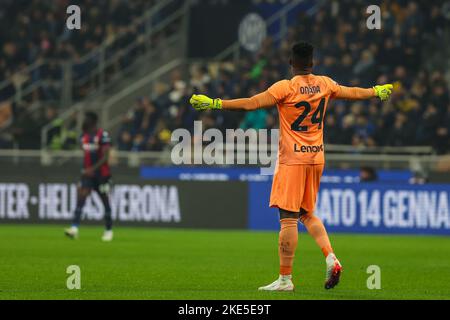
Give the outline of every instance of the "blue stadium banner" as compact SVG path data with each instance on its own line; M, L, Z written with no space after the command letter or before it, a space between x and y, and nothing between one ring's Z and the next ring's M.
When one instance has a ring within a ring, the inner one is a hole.
M165 180L196 181L271 181L272 177L270 176L264 176L260 174L260 168L222 168L197 166L187 167L180 166L166 167L151 167L145 166L140 169L140 176L142 179Z
M450 185L414 185L379 183L343 184L330 184L326 183L321 185L320 193L317 202L316 213L323 221L330 232L364 233L397 234L435 234L450 235ZM268 207L271 183L249 182L249 228L255 230L279 230L278 211Z
M140 177L144 179L172 180L191 181L254 181L263 182L272 180L272 176L262 175L260 168L243 167L225 168L215 167L193 166L189 167L179 166L164 167L144 166L140 170ZM332 169L326 169L323 174L321 181L328 183L359 183L360 170L354 170ZM389 183L403 183L407 184L413 175L411 171L407 170L379 170L377 173L379 181Z

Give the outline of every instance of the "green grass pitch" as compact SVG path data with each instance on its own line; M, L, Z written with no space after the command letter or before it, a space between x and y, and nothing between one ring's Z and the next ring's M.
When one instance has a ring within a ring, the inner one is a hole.
M269 284L278 276L277 232L213 231L174 230L135 228L116 228L114 243L101 243L100 238L102 231L101 227L82 227L79 241L64 238L61 226L32 226L4 225L0 228L0 299L298 299L450 299L450 254L450 237L379 236L331 234L332 242L344 268L340 286L328 291L323 289L325 270L323 257L313 241L307 234L300 234L295 264L294 281L297 289L294 293L266 293L257 291L258 286ZM66 268L70 265L78 265L81 269L81 290L67 290L66 285ZM365 286L368 275L365 271L369 265L378 265L381 269L381 290L370 290Z

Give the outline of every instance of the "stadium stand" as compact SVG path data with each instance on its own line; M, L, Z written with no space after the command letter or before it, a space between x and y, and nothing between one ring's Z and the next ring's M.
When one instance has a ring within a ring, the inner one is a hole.
M276 110L260 110L246 114L238 112L197 114L188 104L189 96L195 92L206 92L210 95L225 98L246 97L260 92L281 78L289 76L289 70L286 64L291 43L300 40L308 40L316 44L318 57L316 61L315 74L333 75L336 81L343 84L368 87L375 83L396 82L395 94L389 103L383 105L375 100L367 103L335 102L328 108L326 138L327 143L357 146L419 146L432 145L438 154L450 152L450 105L448 84L442 71L425 68L427 58L425 48L432 35L443 35L446 20L438 3L431 4L425 1L382 2L393 15L385 15L382 30L369 31L362 19L365 8L361 1L339 1L323 6L315 16L301 15L297 26L290 28L287 38L277 44L269 38L257 54L242 53L239 61L191 64L188 77L183 78L179 73L173 73L170 85L165 88L164 92L152 101L147 97L137 98L135 108L125 116L118 135L118 149L128 151L148 151L159 150L167 141L168 131L181 127L192 130L194 120L202 119L204 127L229 128L273 128L276 123ZM344 12L343 7L352 9ZM328 21L327 25L320 21Z
M78 1L79 5L85 8L89 8L88 13L83 15L83 28L79 31L68 30L61 21L65 21L67 16L66 9L70 2L65 0L53 1L19 1L7 0L2 2L0 14L2 18L0 24L1 28L0 36L3 46L0 58L0 81L4 81L18 72L22 71L29 65L44 59L53 59L57 61L68 59L78 59L100 45L105 39L112 38L123 31L135 31L131 27L133 20L140 16L144 11L152 6L157 1L133 1L128 4L122 1L96 1L88 0ZM29 81L37 81L48 78L60 81L61 71L56 63L34 73L21 75ZM85 67L79 64L76 68L77 75L82 77ZM44 97L53 94L50 90L41 93Z
M327 1L313 17L305 14L298 18L299 24L291 27L286 38L279 42L268 37L259 53L253 54L242 51L238 61L190 62L188 72L174 72L169 83L161 83L148 95L136 98L136 102L125 115L116 136L116 148L125 151L158 151L169 145L171 131L180 127L192 129L194 120L202 119L204 127L231 128L273 128L276 124L276 110L261 110L246 114L235 112L198 114L188 105L188 97L194 92L207 92L211 95L226 98L248 96L259 92L280 78L289 77L289 69L286 65L290 44L299 40L308 40L316 44L318 57L316 63L315 74L331 74L337 82L349 85L369 86L378 82L396 81L397 90L391 101L382 105L375 101L367 103L335 102L330 106L326 120L326 141L332 144L359 146L391 146L432 145L438 154L450 152L450 112L449 87L444 73L434 66L444 62L438 60L430 67L427 54L432 35L443 36L447 21L439 2L431 4L424 0L388 2L382 0L382 5L391 13L384 16L382 30L369 31L365 25L365 6L362 1ZM70 143L58 142L62 138L54 132L70 132L71 137L76 130L73 124L65 127L58 121L60 85L61 81L61 64L50 62L28 74L27 66L45 60L51 61L72 60L74 80L80 79L97 64L96 58L80 61L82 56L92 51L107 39L126 32L125 42L119 40L113 49L120 49L141 34L142 30L131 23L158 1L133 1L124 6L122 1L100 1L84 0L79 3L90 8L85 20L86 27L83 32L70 32L55 22L63 17L68 1L21 1L5 0L0 11L2 29L0 35L3 45L0 55L0 79L9 83L6 87L0 86L0 101L14 94L18 83L44 82L49 85L40 86L20 103L13 103L3 108L1 120L4 125L0 132L0 148L40 149L40 129L51 122L53 132L47 140L56 149L73 147ZM75 101L84 97L98 84L95 79L74 87L73 94ZM114 68L119 69L129 64L132 57L126 56ZM41 106L39 114L29 112ZM13 25L14 34L8 32L8 26Z
M147 30L165 19L182 1L172 1L166 6L161 5L162 1L146 0L139 0L128 2L118 0L102 1L83 0L77 2L83 13L81 30L69 30L64 26L67 16L66 9L71 3L65 0L51 1L16 1L4 0L0 9L0 40L3 45L0 52L0 101L10 101L12 112L8 113L9 118L1 121L10 125L0 129L0 147L7 148L36 149L41 148L40 131L43 126L54 121L63 108L64 90L69 91L70 103L80 101L96 91L103 85L120 76L144 51L154 48L170 34L171 26L154 35L147 43L139 43L146 35ZM103 61L109 61L102 71L97 71L103 53ZM148 13L158 6L163 9L153 12L150 18ZM65 73L70 74L70 86L65 77ZM139 44L130 48L130 43ZM26 124L30 125L24 130Z

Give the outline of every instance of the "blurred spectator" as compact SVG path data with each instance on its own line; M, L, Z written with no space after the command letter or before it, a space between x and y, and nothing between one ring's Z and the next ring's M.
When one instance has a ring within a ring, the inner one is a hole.
M374 182L378 180L378 176L376 170L372 167L362 167L360 170L360 182Z
M240 127L245 130L251 128L258 129L262 129L266 128L267 111L263 109L260 109L255 111L249 112L246 113Z
M416 171L413 173L413 177L410 178L409 183L412 184L426 184L428 181L428 177L425 172L420 171Z

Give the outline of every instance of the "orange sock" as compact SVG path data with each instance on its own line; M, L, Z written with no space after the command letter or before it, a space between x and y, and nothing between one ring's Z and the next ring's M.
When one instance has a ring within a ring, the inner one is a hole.
M301 221L304 225L309 233L314 239L318 245L321 249L326 258L330 253L334 253L326 230L321 220L317 217L311 214L306 215L301 217Z
M280 220L281 226L279 237L279 247L280 269L280 275L292 275L292 268L296 249L298 241L298 219L288 218Z

